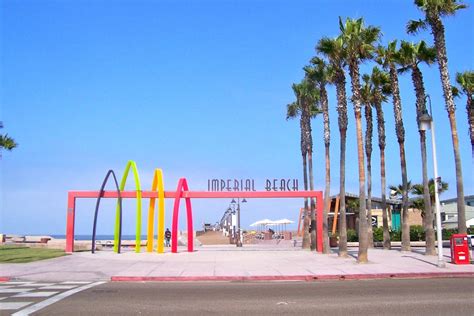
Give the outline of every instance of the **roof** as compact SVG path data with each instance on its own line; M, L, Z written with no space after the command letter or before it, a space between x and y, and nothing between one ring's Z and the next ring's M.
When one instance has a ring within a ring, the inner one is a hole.
M402 203L402 201L400 200L387 198L386 201L387 204L394 205L401 205ZM345 194L347 199L348 198L354 198L358 199L359 197L359 195L347 192ZM381 203L382 201L382 199L378 197L372 197L372 201L375 201ZM330 196L331 200L334 199L340 195L338 193L337 195Z
M446 199L439 202L442 204L446 204L457 203L457 198L450 198L452 199ZM474 201L474 195L469 195L464 197L464 198L466 204L468 201Z

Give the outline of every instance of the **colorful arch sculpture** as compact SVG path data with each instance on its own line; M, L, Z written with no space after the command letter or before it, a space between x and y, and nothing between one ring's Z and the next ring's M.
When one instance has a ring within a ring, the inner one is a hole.
M180 201L183 196L183 192L189 190L186 178L181 178L178 183L174 203L173 213L172 228L171 253L177 253L178 239L177 241L178 227L178 217L179 213ZM193 228L191 198L185 197L187 217L188 244L188 252L193 252Z
M120 253L121 245L121 234L122 212L122 201L119 187L116 176L113 170L109 170L106 175L101 186L98 197L96 203L94 219L93 225L92 240L92 250L91 248L92 253L95 253L96 231L98 212L100 204L101 199L105 190L104 190L110 176L111 174L113 177L118 197L119 218L120 226L119 224L118 240L115 241L118 246L116 252Z
M158 192L158 208L157 231L157 253L164 253L164 242L165 200L164 187L163 174L161 169L155 169L153 178L151 192ZM153 252L154 219L155 203L156 198L150 198L148 213L147 240L147 252Z
M136 197L137 201L136 214L136 235L135 252L138 253L140 252L141 238L141 220L142 198L141 186L137 167L135 161L128 161L123 175L121 180L120 187L120 191L124 191L126 183L130 168L132 169L134 176L134 180L136 188ZM119 206L117 203L116 220L115 225L114 248L115 252L118 252L118 245L119 231L121 231L121 223L119 211Z

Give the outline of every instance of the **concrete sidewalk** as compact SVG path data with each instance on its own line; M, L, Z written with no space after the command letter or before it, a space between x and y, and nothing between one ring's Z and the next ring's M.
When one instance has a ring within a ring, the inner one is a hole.
M356 264L357 248L350 248L348 258L339 258L335 250L329 256L295 248L279 248L255 245L246 245L242 248L237 248L233 245L199 246L194 253L187 253L183 247L178 254L136 253L129 251L118 254L108 251L101 251L94 254L87 252L78 252L68 256L47 260L23 264L0 264L0 277L8 277L12 279L40 281L60 281L65 279L73 281L128 280L184 281L201 280L290 280L370 278L409 277L431 277L474 276L474 265L454 265L448 262L445 269L437 268L437 256L423 256L423 248L416 248L411 252L402 252L395 250L369 249L369 264ZM444 249L445 261L450 262L449 249Z

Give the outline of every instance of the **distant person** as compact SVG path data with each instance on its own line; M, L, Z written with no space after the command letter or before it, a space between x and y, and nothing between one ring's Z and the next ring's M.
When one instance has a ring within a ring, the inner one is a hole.
M270 227L268 230L271 236L273 236L275 232L274 233L274 229L273 231Z
M171 232L170 231L168 227L165 232L165 245L166 247L170 247Z

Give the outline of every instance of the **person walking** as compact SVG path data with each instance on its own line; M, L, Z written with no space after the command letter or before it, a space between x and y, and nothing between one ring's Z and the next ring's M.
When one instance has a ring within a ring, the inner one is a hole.
M166 247L170 247L171 232L170 231L168 227L165 232L165 245Z

